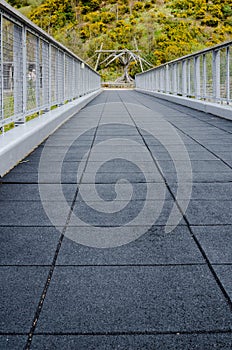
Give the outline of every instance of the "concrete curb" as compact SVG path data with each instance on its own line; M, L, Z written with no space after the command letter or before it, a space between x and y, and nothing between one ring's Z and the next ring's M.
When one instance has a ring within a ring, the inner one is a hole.
M136 88L135 91L156 97L165 100L182 105L186 106L187 107L208 113L212 114L225 119L232 120L232 108L227 106L223 106L215 103L213 103L202 101L192 99L179 96L162 93L158 92L154 92L146 90Z
M37 118L19 126L9 131L0 137L0 177L1 177L14 167L21 160L29 154L51 134L65 122L69 119L92 100L102 92L101 88L99 90L92 92L54 110L48 112Z

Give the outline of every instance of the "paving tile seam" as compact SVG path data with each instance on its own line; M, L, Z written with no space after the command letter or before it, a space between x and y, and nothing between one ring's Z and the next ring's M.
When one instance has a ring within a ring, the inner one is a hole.
M187 111L186 112L182 112L178 109L181 108L175 103L169 101L165 101L165 103L163 100L153 97L155 101L162 105L166 107L168 103L169 107L170 106L169 108L171 108L183 114L185 114L192 117L193 118L199 120L199 121L207 124L217 129L227 133L231 136L232 132L229 131L225 129L219 127L207 121L203 120L192 114L194 112L191 112L191 108L187 107L185 107ZM218 119L224 119L222 120L228 121L228 119L221 117L220 118L212 114L206 113L204 114L214 117ZM140 95L139 91L135 93L138 95ZM142 102L138 100L136 101L140 102L142 105ZM147 96L149 96L148 94ZM205 112L201 112L203 113Z
M232 334L232 330L230 329L216 329L214 330L205 330L197 331L199 330L187 331L178 331L180 330L172 331L162 331L164 332L156 331L148 331L120 332L84 332L86 333L78 332L37 332L33 335L38 336L92 336L113 336L130 335L134 336L139 335L147 336L152 335L158 336L161 335L165 336L166 335L192 335L197 334L195 335L206 334ZM29 333L19 332L0 332L0 336L25 336Z
M54 228L54 226L52 225L14 225L2 225L1 223L0 227L4 228L7 227L13 227L28 228L32 227L31 228L35 227L40 228ZM82 225L78 225L78 226L69 224L68 227L74 227L87 228L92 226ZM128 225L131 227L142 227L147 226L147 228L150 228L151 226L143 225L139 225ZM163 224L156 224L152 226L152 227L165 227L165 225ZM198 224L200 225L190 225L193 226L213 226L209 224L207 225ZM100 226L94 226L97 227L113 227L111 226L107 225L105 225ZM180 223L179 226L187 226L186 224L182 223ZM228 225L223 225L226 226L231 226L232 224L226 224ZM58 226L55 227L58 227L63 228L63 226L56 225ZM219 225L216 226L220 226L220 223ZM116 226L112 226L114 227Z
M0 268L7 267L18 267L16 268L24 267L22 268L27 267L49 267L52 265L48 264L0 264Z
M50 269L48 275L47 279L44 286L43 291L41 296L33 319L31 328L28 335L27 341L25 346L25 350L30 350L31 345L34 333L36 329L40 314L41 313L44 302L53 274L58 256L62 244L63 238L64 240L66 230L71 219L71 218L74 208L77 196L79 191L79 187L77 187L67 218L63 229L62 230L56 249ZM98 127L100 123L107 101L107 97L102 108L100 116L98 122L97 127L96 127L93 139L91 143L90 150L92 149L96 136ZM89 152L81 177L80 182L80 184L88 162L88 160L91 152Z
M190 224L190 227L221 227L219 226L223 227L227 227L228 225L228 227L232 226L232 224L226 223L228 224L223 224L220 223L216 224Z
M230 184L232 183L232 179L231 181L226 180L210 181L201 181L203 180L197 181L198 180L194 180L192 181L188 181L180 182L183 184L187 183L186 184L190 182L194 184L219 184L217 183L226 184ZM59 184L64 185L77 185L80 183L72 182L58 182L60 183L52 182L43 182L40 184L45 185L55 185ZM9 185L13 184L18 185L24 185L22 184L28 185L32 184L34 185L38 185L38 182L32 182L34 183L26 182L28 183L14 182L0 182L0 185ZM141 184L151 184L156 183L154 184L164 183L163 179L159 181L141 182L132 182L130 183ZM111 185L115 185L115 183L107 182L108 183L96 182L94 184L105 185L103 184ZM94 183L92 182L85 182L82 184L87 185L92 184ZM173 181L172 181L171 183L178 183Z
M95 267L97 268L102 267L174 267L195 266L205 266L208 264L204 263L169 263L165 264L165 263L161 264L157 264L153 263L149 264L119 264L71 264L62 264L56 263L55 268L63 267L67 268L72 267L76 268ZM28 267L49 267L52 265L45 264L47 265L39 264L0 264L0 269L4 267L16 267L18 268L23 267L21 268ZM232 263L213 263L213 265L232 265Z
M213 266L204 249L200 243L199 239L197 237L194 233L191 227L192 226L189 222L185 214L183 213L182 213L184 220L186 223L188 227L189 231L199 250L202 255L203 258L208 266L209 269L213 277L221 291L231 311L232 311L232 301L229 294L226 290L223 284L219 278Z
M218 202L232 202L232 197L231 199L225 198L221 199L213 198L202 198L198 197L200 198L192 198L191 201L198 202L196 201L207 202L213 202L217 199ZM14 202L21 203L19 202L26 203L41 203L40 199L36 200L32 200L28 199L29 200L11 199L7 199L5 200L0 200L0 203L7 203ZM172 201L176 204L178 203L172 199L163 199L155 198L153 199L149 199L147 200L148 204L150 202L154 203L166 201ZM87 201L77 199L76 203L97 203L100 201L98 200L93 200L91 199ZM67 201L63 201L49 200L43 200L43 202L50 203L62 203ZM124 203L122 202L128 203L128 200L124 199L120 199L118 202L119 202ZM143 202L143 200L141 199L136 199L131 202ZM117 202L117 201L111 200L113 201L108 201L109 203L113 202ZM186 199L187 201L187 198L183 197L180 198L184 200Z
M51 335L58 336L62 336L66 335L71 336L108 336L135 335L168 335L192 335L197 334L195 335L206 334L232 334L232 329L216 329L214 330L203 330L183 331L179 330L173 331L140 331L141 330L135 331L129 331L101 332L39 332L34 334L37 336L45 335L47 336Z
M56 268L63 267L85 268L88 267L102 268L114 267L118 268L119 267L144 267L176 267L201 266L205 266L208 264L204 263L176 263L158 264L154 264L150 263L152 264L98 264L92 264L78 265L68 264L70 265L58 264L57 263ZM224 265L226 264L221 264Z
M178 202L176 202L177 207L181 213L182 216L187 225L188 229L202 256L208 266L209 269L213 277L221 291L231 311L232 311L232 301L230 297L219 278L211 263L209 258L208 258L206 253L200 243L198 239L191 229L191 226L185 214L180 207ZM151 155L151 156L154 161L160 172L160 174L164 180L168 190L175 201L175 195L171 189L164 175L160 170L158 165L156 164L156 160L152 154L149 147L146 142L146 141L143 136L140 132L134 120L128 109L128 112L136 128L140 134ZM147 107L144 103L143 105L148 109L153 110L149 107ZM172 125L179 130L176 126L171 123L170 124ZM122 100L120 94L119 95L121 100ZM208 149L201 145L203 147L207 150ZM198 143L198 142L194 140L194 141ZM126 105L125 106L127 109Z
M21 332L1 332L0 330L0 336L26 336L29 334L26 332L27 333L23 332L25 333Z

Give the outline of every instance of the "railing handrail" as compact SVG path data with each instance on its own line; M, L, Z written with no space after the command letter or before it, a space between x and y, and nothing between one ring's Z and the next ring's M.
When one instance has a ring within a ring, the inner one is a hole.
M232 104L232 87L231 83L232 75L231 65L232 49L232 41L227 41L222 43L173 60L136 75L135 79L137 88L144 91L148 91L157 94L163 94L162 98L170 99L171 95L173 101L191 101L200 101L204 103L204 107L206 103L214 103L228 106L230 109Z
M181 61L202 55L206 54L207 53L225 48L231 45L232 45L232 40L228 40L230 41L226 41L220 44L215 45L195 52L181 57L164 63L157 66L155 66L143 72L136 74L136 76L143 75L149 72L166 66L171 64L181 62Z
M61 49L74 58L85 64L86 66L97 74L99 75L99 73L98 73L82 59L65 46L56 40L46 32L27 18L16 9L11 6L4 0L0 0L0 11L1 13L1 9L10 16L12 16L12 20L19 20L19 22L24 24L42 37L44 39L52 43L57 47Z
M4 1L0 0L0 83L0 135L12 128L46 112L54 108L67 103L84 95L100 89L100 75L83 60L66 47L60 43Z

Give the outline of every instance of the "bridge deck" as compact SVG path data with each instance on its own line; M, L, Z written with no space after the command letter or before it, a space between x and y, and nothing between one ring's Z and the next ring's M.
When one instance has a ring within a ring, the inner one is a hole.
M1 306L0 349L21 349L25 346L32 349L173 349L232 349L232 307L232 126L231 122L162 101L131 91L105 91L59 129L43 144L1 180L0 188L1 276Z

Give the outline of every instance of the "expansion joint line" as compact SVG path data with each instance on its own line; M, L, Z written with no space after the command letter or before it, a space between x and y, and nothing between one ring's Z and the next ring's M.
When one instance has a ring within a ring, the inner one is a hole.
M216 272L213 267L206 253L201 245L199 241L193 232L191 228L191 226L185 214L177 201L175 195L171 189L163 173L159 169L159 166L156 160L153 156L152 153L149 148L139 129L137 128L138 131L143 139L143 140L151 155L151 156L159 170L161 175L167 187L169 192L174 200L175 203L180 211L192 237L198 248L200 252L212 275L220 289L225 298L230 309L232 312L232 302L229 295L218 277ZM211 153L215 154L209 150L204 146L187 134L170 122L169 122L171 125L184 134L200 145L205 149ZM138 102L144 106L152 111L152 109L144 104L137 100ZM232 169L227 163L218 157L224 163L229 167ZM133 121L133 117L131 116L131 117ZM125 108L127 108L126 105Z
M90 152L89 151L87 158L81 177L73 198L69 212L63 229L60 236L49 272L42 293L35 313L30 331L28 335L27 341L26 345L24 349L29 350L31 347L32 340L35 332L42 309L47 293L49 287L52 279L56 263L64 237L70 221L74 208L78 194L79 190L79 187L82 182L83 176L87 166L88 160L90 156ZM107 96L101 112L101 114L97 125L95 131L92 142L90 146L90 150L91 150L94 144L96 138L97 130L100 124L105 109L106 103L107 105L108 96ZM84 107L87 108L88 104Z

